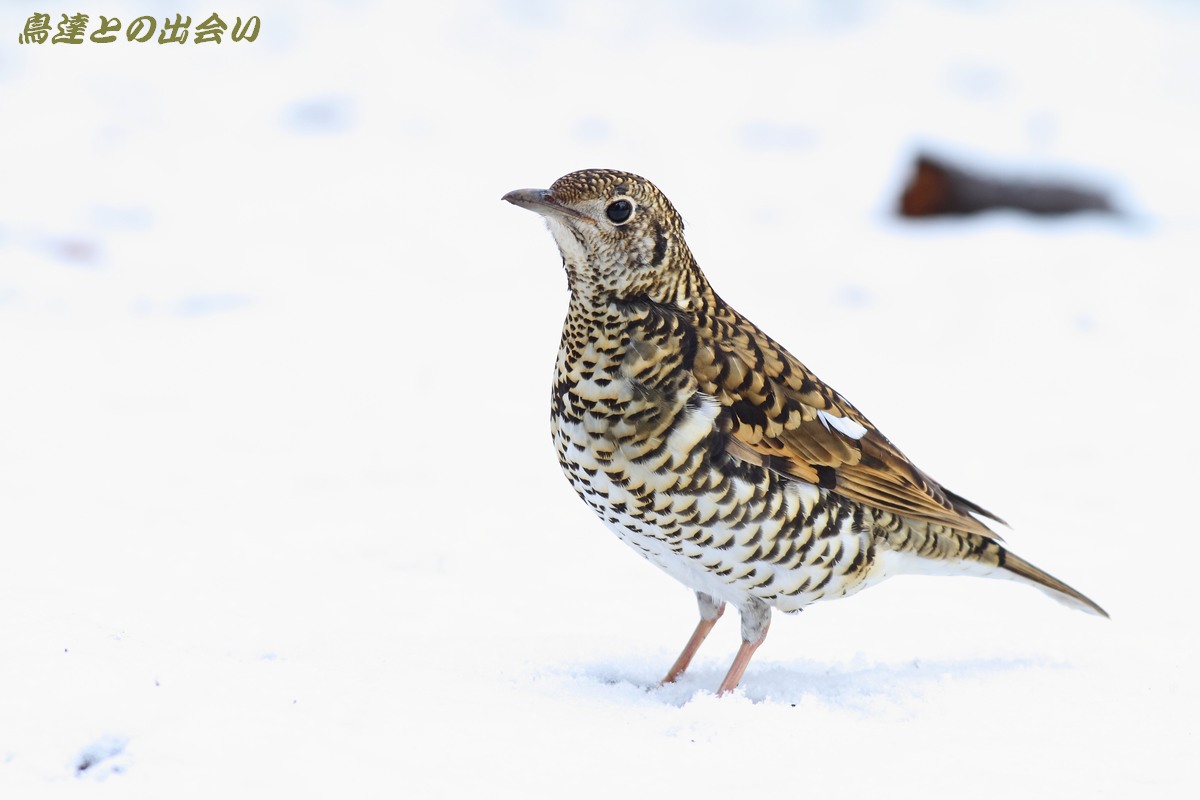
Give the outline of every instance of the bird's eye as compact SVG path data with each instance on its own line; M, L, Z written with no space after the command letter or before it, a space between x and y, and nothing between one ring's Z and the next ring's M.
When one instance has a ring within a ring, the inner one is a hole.
M613 202L607 206L606 215L610 221L616 224L621 224L629 220L633 214L634 206L629 200L621 199Z

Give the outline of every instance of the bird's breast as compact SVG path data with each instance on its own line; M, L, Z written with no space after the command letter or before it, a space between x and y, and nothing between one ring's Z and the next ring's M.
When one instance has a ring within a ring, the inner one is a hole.
M648 460L655 470L673 464L677 467L681 456L695 450L714 431L719 410L714 402L676 388L645 383L619 372L611 377L598 377L591 375L569 375L557 381L554 389L552 422L556 438L573 451L590 451L617 456L626 461L640 463Z
M553 394L552 429L558 460L573 488L614 533L641 554L692 588L735 603L748 592L783 610L795 610L818 598L846 594L860 584L869 569L870 534L845 502L814 485L782 477L757 464L744 462L730 453L721 404L700 391L688 352L695 353L694 335L680 318L651 308L633 320L609 314L593 319L569 314L557 365Z

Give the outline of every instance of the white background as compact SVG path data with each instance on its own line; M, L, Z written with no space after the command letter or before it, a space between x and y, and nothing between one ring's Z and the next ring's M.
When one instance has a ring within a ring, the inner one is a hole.
M701 2L191 3L6 3L0 18L0 797L269 797L610 796L1183 797L1196 785L1195 396L1200 94L1200 7L1184 2ZM626 169L654 179L686 217L690 244L716 289L851 400L927 472L1011 521L1010 546L1106 606L1111 622L1083 616L1009 582L908 577L776 622L735 696L711 696L738 643L736 620L724 619L681 684L655 688L697 619L692 594L626 551L560 478L547 435L549 382L567 295L556 249L537 218L498 198L593 165ZM891 213L913 154L926 147L998 173L1076 179L1110 189L1126 214L1046 222L1004 212L966 221L902 222ZM34 11L117 15L262 16L256 43L17 45L17 34Z

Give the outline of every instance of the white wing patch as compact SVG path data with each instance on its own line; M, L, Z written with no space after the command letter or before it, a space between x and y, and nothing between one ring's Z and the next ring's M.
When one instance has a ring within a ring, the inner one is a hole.
M859 440L869 431L866 427L850 419L833 415L823 410L818 410L816 414L826 429L834 429L851 439Z

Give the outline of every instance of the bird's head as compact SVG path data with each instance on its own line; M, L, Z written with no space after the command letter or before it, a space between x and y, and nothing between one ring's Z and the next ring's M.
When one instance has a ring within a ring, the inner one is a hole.
M594 169L570 173L554 182L549 189L522 189L506 193L504 200L543 215L559 248L572 292L599 298L626 299L644 296L661 303L678 302L692 287L696 267L684 241L682 218L661 191L648 180L628 172Z

